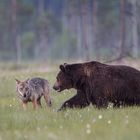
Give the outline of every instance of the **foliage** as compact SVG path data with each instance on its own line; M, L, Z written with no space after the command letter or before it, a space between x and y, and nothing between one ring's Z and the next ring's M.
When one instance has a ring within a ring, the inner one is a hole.
M47 59L57 58L62 59L66 58L77 59L80 53L81 54L80 59L85 58L86 51L83 46L84 42L83 41L84 39L80 36L85 36L90 52L89 54L93 54L105 48L109 49L113 52L115 52L118 46L120 37L120 0L108 0L108 2L105 0L47 0L15 0L17 4L17 12L15 16L17 18L15 31L17 35L21 37L22 57L21 59L30 59L34 58L38 59L38 55L34 55L36 51L41 52L40 56ZM16 45L13 45L12 38L16 40L16 36L13 37L12 12L12 1L6 0L1 0L0 3L0 51L0 60L13 60L17 54L16 49ZM125 47L128 52L132 53L131 48L133 47L132 42L131 28L132 21L130 20L132 16L132 6L129 0L124 0L125 4L124 10L126 18L126 30ZM97 43L95 47L94 43L94 38L93 23L95 19L94 14L94 2L97 2L97 28L96 26L97 33L96 37L97 39ZM139 15L137 15L138 25L138 42L140 40L139 36L140 32L139 19ZM44 2L42 8L43 13L41 14L39 13L40 9L40 2ZM137 0L137 14L140 10L140 2ZM83 17L86 17L86 21L85 26L83 20L82 22ZM42 50L40 43L45 44ZM114 53L111 54L110 57L114 56ZM45 36L41 39L41 35ZM90 56L90 58L94 58L94 56ZM38 49L34 49L38 47ZM81 52L79 51L81 48Z
M23 51L22 55L27 58L29 57L31 57L29 58L34 57L35 53L34 55L35 51L34 53L35 48L36 44L35 46L36 42L36 38L34 33L32 32L26 32L22 35L21 39L22 53Z
M57 37L54 44L52 45L54 46L53 49L50 49L50 54L52 51L52 60L54 57L54 59L56 58L61 59L65 59L74 58L76 54L75 55L76 45L76 39L66 31L63 31L62 35Z
M40 16L36 21L36 28L38 31L43 30L44 33L47 39L48 38L49 40L53 40L50 38L52 38L59 32L61 32L61 26L58 19L56 19L52 13L53 12L47 11L49 12L44 13L44 15Z

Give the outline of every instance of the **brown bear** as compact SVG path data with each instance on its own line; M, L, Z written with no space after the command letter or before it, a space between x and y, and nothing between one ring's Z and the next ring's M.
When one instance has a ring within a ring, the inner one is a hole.
M57 76L56 81L53 88L59 92L64 91L62 90L73 88L77 90L77 94L73 97L65 102L63 104L60 109L61 110L67 108L67 107L72 108L82 108L87 106L91 103L99 108L103 108L102 107L106 108L107 107L109 102L113 103L114 107L118 107L121 105L140 105L140 71L137 70L131 67L122 65L109 65L94 61L89 62L73 64L68 64L60 65L60 71Z

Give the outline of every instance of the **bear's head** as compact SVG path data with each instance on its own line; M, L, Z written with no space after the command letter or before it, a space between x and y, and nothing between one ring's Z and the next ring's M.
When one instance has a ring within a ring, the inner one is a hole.
M62 90L73 88L73 80L72 73L70 71L70 66L68 64L64 63L64 65L60 65L59 69L60 67L60 70L58 74L57 73L56 81L53 87L53 89L54 89L59 92L64 91Z
M60 92L66 89L74 88L77 89L81 89L83 85L85 82L85 80L87 76L85 72L85 64L80 63L74 64L69 64L63 63L65 64L59 66L60 70L56 78L56 81L53 87L56 91Z

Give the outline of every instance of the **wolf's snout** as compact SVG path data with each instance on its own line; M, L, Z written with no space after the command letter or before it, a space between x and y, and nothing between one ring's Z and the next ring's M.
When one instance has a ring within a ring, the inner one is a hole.
M26 96L26 94L23 94L24 99Z
M50 100L48 104L49 107L53 106L52 105L52 101Z

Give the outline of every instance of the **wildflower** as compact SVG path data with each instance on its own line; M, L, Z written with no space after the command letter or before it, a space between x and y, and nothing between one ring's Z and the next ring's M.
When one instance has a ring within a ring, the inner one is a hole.
M56 140L57 139L57 135L53 133L48 133L48 139Z
M108 120L108 124L111 124L111 120Z
M113 104L111 103L109 103L107 107L107 109L109 109L113 108Z
M98 118L101 119L102 119L102 115L99 115Z
M125 124L128 124L130 122L127 120L126 119Z
M128 118L128 115L126 115L125 118Z
M96 119L94 119L93 118L92 123L95 123L96 121Z
M89 130L88 128L86 131L87 134L90 134L91 132L90 128Z
M39 132L40 131L40 127L38 127L35 129Z
M91 127L90 124L87 124L86 127L89 128Z

